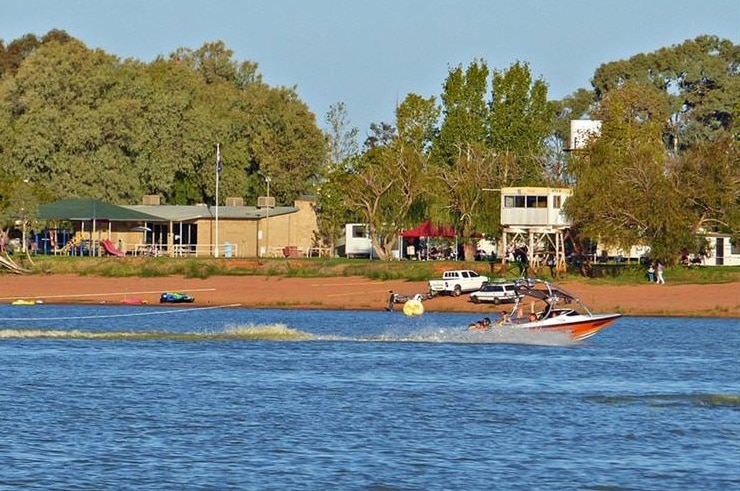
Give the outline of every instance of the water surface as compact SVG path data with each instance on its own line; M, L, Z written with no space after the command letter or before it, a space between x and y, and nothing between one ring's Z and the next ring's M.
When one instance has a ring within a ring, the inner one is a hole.
M408 319L399 313L310 310L191 309L152 307L39 305L30 307L0 306L0 362L4 377L0 390L0 486L9 489L443 489L740 489L740 389L739 378L740 328L736 319L627 318L585 342L575 343L556 333L541 335L502 331L493 334L465 332L471 314L431 313Z

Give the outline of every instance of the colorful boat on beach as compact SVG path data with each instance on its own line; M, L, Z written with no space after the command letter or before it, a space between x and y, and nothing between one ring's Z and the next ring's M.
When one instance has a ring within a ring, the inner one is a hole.
M160 303L194 303L195 298L185 293L177 292L164 292L160 297Z
M531 278L523 278L515 281L517 296L511 313L502 313L502 318L490 328L505 327L545 332L561 332L569 334L572 339L583 340L589 338L614 323L622 315L616 313L594 314L574 295L553 283L543 280Z

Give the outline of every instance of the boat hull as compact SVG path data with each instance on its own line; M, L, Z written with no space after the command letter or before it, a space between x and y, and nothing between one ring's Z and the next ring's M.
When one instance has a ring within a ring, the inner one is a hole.
M597 314L590 316L584 315L570 316L541 321L537 321L519 325L518 327L538 331L552 331L568 333L570 337L576 340L583 340L588 339L609 326L622 316L619 314Z

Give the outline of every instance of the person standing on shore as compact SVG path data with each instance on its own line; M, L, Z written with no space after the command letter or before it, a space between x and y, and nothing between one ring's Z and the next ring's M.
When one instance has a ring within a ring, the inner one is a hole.
M546 263L549 268L551 277L553 279L555 279L556 275L555 269L556 263L554 255L550 256L548 256Z
M653 263L650 263L647 273L648 281L652 283L655 282L655 269L653 265Z
M656 270L657 277L656 282L658 284L665 284L665 281L663 275L663 269L664 269L662 264L659 260L657 263Z

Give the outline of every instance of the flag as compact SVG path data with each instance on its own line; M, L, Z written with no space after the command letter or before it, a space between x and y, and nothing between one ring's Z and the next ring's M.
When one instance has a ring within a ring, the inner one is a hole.
M217 169L217 173L220 174L222 169L222 162L220 150L220 145L217 145L217 152L216 159Z

